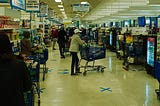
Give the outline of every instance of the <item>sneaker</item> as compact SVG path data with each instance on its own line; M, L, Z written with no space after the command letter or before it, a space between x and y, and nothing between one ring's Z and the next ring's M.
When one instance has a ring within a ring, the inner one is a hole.
M83 73L79 71L80 72L75 72L78 73Z
M61 56L61 58L65 58L65 56Z
M73 75L79 75L75 73L74 73L72 75L71 73L71 77Z
M64 54L63 56L62 54L61 58L65 58Z

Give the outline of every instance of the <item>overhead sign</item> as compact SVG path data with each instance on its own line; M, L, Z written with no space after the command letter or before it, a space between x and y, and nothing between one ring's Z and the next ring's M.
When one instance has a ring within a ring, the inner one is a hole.
M90 11L89 10L89 4L74 4L72 5L73 7L73 11L86 12Z
M40 7L39 4L40 4L39 1L40 0L26 0L26 11L28 11L39 12L40 11L39 8L40 10L39 6Z
M18 9L25 10L26 0L11 0L11 7Z
M40 13L38 13L38 17L47 17L48 15L48 5L46 4L40 4Z
M8 3L10 1L6 0L0 0L0 3Z
M48 12L48 18L52 18L54 15L54 11L51 9L49 9Z

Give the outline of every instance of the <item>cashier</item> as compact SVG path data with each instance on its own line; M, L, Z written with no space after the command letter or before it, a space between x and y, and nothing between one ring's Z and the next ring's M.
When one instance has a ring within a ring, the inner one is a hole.
M30 32L28 31L24 31L23 33L24 37L21 41L21 50L20 54L23 55L32 55L34 52L35 51L41 47L37 46L33 46L31 41L30 40Z

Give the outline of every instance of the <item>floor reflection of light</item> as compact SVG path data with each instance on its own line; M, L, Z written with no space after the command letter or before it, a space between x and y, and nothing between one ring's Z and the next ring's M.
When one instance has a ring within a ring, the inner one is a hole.
M109 57L109 69L112 70L112 59L113 58Z
M148 84L146 84L145 97L145 106L148 106L149 98L149 88Z
M123 74L123 79L126 79L126 74Z

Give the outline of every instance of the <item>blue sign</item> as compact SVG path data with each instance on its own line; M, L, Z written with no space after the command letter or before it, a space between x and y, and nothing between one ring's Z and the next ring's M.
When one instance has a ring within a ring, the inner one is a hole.
M138 23L139 27L143 27L147 24L146 23L144 15L143 17L138 17Z
M11 7L22 10L25 10L26 2L26 0L11 0L10 3L11 3Z

